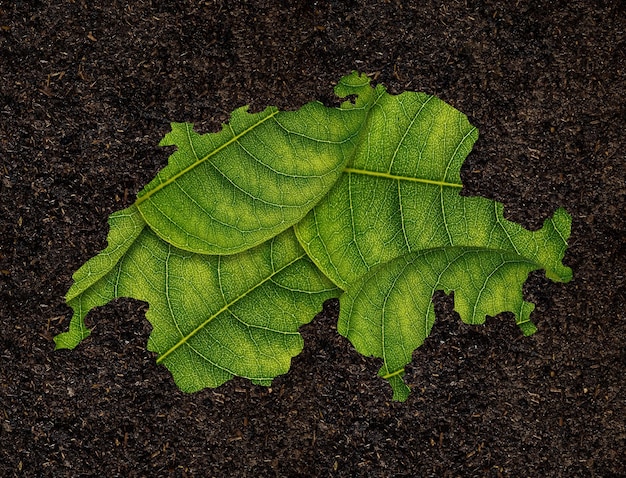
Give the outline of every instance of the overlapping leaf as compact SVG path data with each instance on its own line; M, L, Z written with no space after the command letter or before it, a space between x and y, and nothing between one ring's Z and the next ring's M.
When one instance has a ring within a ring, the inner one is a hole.
M138 195L136 204L151 229L169 243L185 250L207 254L230 254L240 252L268 240L298 222L336 182L355 146L354 136L360 131L364 113L354 108L347 109L327 108L319 103L311 103L295 112L281 112L271 107L257 114L248 114L246 106L232 112L229 123L218 133L198 135L190 124L173 123L171 132L162 140L161 145L175 145L179 149L169 158L169 163Z
M394 392L394 399L403 401L408 397L409 389L402 379L405 365L411 362L413 351L422 344L429 334L435 319L432 298L435 291L454 292L455 309L463 321L470 324L482 324L487 315L493 316L506 311L514 312L517 324L527 336L536 330L529 317L535 306L523 300L522 287L531 271L538 269L539 265L512 252L464 247L443 247L407 254L376 268L341 297L341 307L338 331L349 339L360 353L382 358L384 363L378 375L388 380Z
M554 237L552 227L534 233L503 218L501 204L484 198L461 196L460 169L478 134L465 115L439 99L422 93L406 92L397 96L390 95L379 85L375 90L367 85L359 84L345 92L366 96L370 101L369 112L358 147L343 174L331 191L296 227L297 234L306 251L322 271L344 290L363 276L373 267L408 253L426 248L450 246L468 246L513 251L540 264L553 280L567 280L571 272L560 263L566 246L565 230L559 230ZM561 209L555 213L555 224L565 224L567 214Z
M466 116L437 98L422 93L406 92L397 96L390 95L379 85L375 90L362 82L344 87L348 94L363 95L369 111L360 142L344 173L332 190L295 228L306 251L322 271L346 292L340 299L341 309L338 330L363 354L383 358L382 376L389 379L396 399L406 399L408 390L401 379L404 366L411 361L411 355L427 336L434 319L430 302L435 289L456 290L455 301L473 298L470 303L456 307L460 312L471 305L472 317L460 313L462 318L473 323L483 322L486 314L513 311L526 334L535 330L528 318L530 308L520 309L521 289L529 270L544 269L551 280L568 282L572 271L561 263L569 238L571 217L561 208L537 231L532 232L504 218L502 204L484 198L461 196L460 168L478 135ZM470 269L459 271L455 257L458 252L480 249L479 260L468 260L465 254L459 264ZM506 257L506 270L516 270L517 276L499 273L492 277L491 262L499 263L501 257ZM492 300L507 282L515 294L501 294L498 301ZM485 295L473 296L475 283L485 284ZM394 275L397 264L411 263L403 274ZM419 279L427 273L436 278L423 283ZM453 286L446 285L451 273L455 276ZM389 308L388 300L403 306ZM483 302L490 297L489 308ZM364 286L363 277L369 278Z
M188 393L207 387L216 387L236 375L248 378L256 383L269 384L274 377L287 372L292 357L300 353L303 343L297 328L311 320L325 299L338 295L334 285L315 268L299 245L291 229L250 250L235 255L211 256L192 253L176 248L157 237L143 222L135 205L111 216L108 248L85 264L75 275L75 282L67 296L68 303L74 310L70 331L55 338L58 348L73 348L89 333L84 323L85 316L92 309L118 297L129 297L149 302L149 309L146 315L153 327L147 349L158 353L157 362L166 366L172 373L179 387Z
M567 282L572 271L562 264L572 218L561 208L534 233L504 219L501 204L482 198L461 196L460 169L478 134L464 115L435 97L409 92L393 97L381 86L372 89L368 77L354 73L341 79L335 90L340 98L353 97L335 109L313 102L294 112L279 112L273 107L255 115L238 108L219 134L197 135L190 124L176 124L160 144L178 146L167 166L141 191L134 206L110 216L109 246L77 271L66 301L74 310L69 332L56 336L57 348L73 348L90 333L83 321L88 311L117 297L131 297L149 302L147 317L153 326L148 346L172 372L179 387L187 392L217 386L237 374L264 385L288 369L291 358L303 348L298 326L309 321L325 299L342 294L338 329L362 353L384 359L380 374L391 382L395 399L405 400L409 390L401 378L413 352L429 334L434 319L431 298L435 290L455 291L455 308L467 323L483 323L485 316L511 310L525 335L536 330L528 318L534 306L524 301L520 290L530 271L544 268L549 279Z

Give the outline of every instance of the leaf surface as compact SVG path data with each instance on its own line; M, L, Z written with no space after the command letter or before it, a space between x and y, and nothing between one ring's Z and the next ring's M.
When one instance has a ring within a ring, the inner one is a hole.
M428 248L451 246L485 247L500 250L510 250L541 265L552 280L567 281L572 272L561 264L571 220L564 210L558 210L544 230L532 232L504 218L502 204L485 198L461 196L460 169L478 134L465 115L439 99L422 93L406 92L396 96L388 94L380 85L375 89L363 84L353 90L345 88L345 92L362 96L368 115L356 152L337 183L329 193L295 228L302 245L319 268L341 288L345 289L365 275L371 268L408 253Z
M427 338L434 320L431 298L436 289L455 293L455 308L466 323L483 323L485 316L511 310L525 335L536 330L529 317L534 306L522 299L522 286L530 271L541 269L554 281L568 282L573 274L562 262L570 232L571 217L560 208L535 232L503 218L503 204L485 198L461 196L460 169L478 134L465 115L433 96L410 92L390 96L380 84L373 89L367 76L354 73L341 79L334 90L340 98L352 98L335 109L313 102L294 112L280 112L273 107L252 115L244 108L237 109L219 133L199 135L191 124L176 123L160 144L177 146L166 167L140 192L134 206L111 215L108 247L78 270L66 299L74 311L69 331L54 338L58 348L73 348L90 333L83 320L91 309L123 296L149 302L147 317L153 327L148 347L172 373L180 389L190 392L219 385L237 375L264 385L289 369L291 358L303 349L298 327L308 322L326 299L342 294L338 329L361 353L384 359L380 375L389 380L397 400L406 400L409 390L401 378L414 350Z
M218 133L199 135L189 123L172 123L172 131L160 142L162 146L174 145L178 150L170 156L168 165L138 194L136 205L153 231L170 244L182 249L205 254L233 254L262 243L290 227L301 219L335 183L355 147L354 137L360 130L365 112L355 108L328 108L314 101L294 112L281 112L271 106L260 113L248 114L246 106L232 112L229 123Z
M216 387L235 376L247 377L255 383L268 385L274 377L287 372L292 357L301 352L303 341L297 329L310 321L326 299L338 296L333 284L315 268L298 243L292 228L256 247L236 255L210 256L183 251L162 240L148 227L130 227L141 217L134 205L130 209L112 214L108 248L83 266L75 275L76 282L68 294L68 303L74 310L70 331L55 338L58 348L74 348L88 333L83 319L92 308L118 297L129 297L148 302L150 306L146 316L153 328L147 348L158 354L157 361L169 369L181 391L192 392L207 387ZM88 272L98 270L97 276ZM87 282L86 276L95 278Z
M429 334L435 319L432 297L435 291L442 290L447 294L453 291L455 308L463 321L470 324L483 324L487 315L492 316L509 310L515 314L516 322L527 336L536 330L529 317L535 305L523 300L522 287L531 271L541 268L540 265L509 251L461 247L443 247L407 254L374 269L342 296L338 331L349 339L358 351L364 355L382 358L384 363L378 374L388 380L394 392L394 400L406 401L410 390L402 379L405 365L411 362L413 351L422 344Z

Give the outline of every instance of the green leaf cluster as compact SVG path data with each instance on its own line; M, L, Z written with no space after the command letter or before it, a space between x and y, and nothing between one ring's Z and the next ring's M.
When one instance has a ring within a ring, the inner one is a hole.
M461 196L460 168L479 135L466 116L436 97L413 91L391 96L382 86L371 87L369 78L355 72L341 79L335 90L339 98L352 98L333 108L315 101L289 113L271 107L252 115L245 107L235 110L220 132L199 135L191 124L175 123L160 145L177 146L168 163L140 193L132 206L109 216L108 247L77 270L66 300L74 311L69 330L55 337L57 348L73 348L91 333L83 321L90 310L120 296L149 302L147 315L153 329L147 346L171 372L178 386L186 393L217 386L237 375L268 386L274 377L287 372L292 358L301 352L303 344L298 328L311 320L326 299L340 298L339 330L361 354L382 358L381 376L389 381L396 400L405 400L410 392L402 377L415 349L427 338L435 319L431 296L438 290L454 293L455 308L464 322L475 324L509 310L526 336L536 330L529 318L534 306L522 298L522 287L531 271L542 269L553 281L568 282L572 271L562 264L572 218L561 208L538 231L530 231L504 218L502 204L484 198Z

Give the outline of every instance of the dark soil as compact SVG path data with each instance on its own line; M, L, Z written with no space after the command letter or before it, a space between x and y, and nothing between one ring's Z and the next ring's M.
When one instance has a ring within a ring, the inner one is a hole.
M59 477L63 476L372 477L421 476L626 477L626 175L626 7L624 1L339 1L176 1L0 0L0 476ZM255 111L270 105L292 110L313 99L331 102L334 82L354 68L368 73L395 94L407 89L435 94L467 114L482 134L464 169L465 192L503 201L507 217L534 229L560 205L573 215L572 239L564 262L575 270L571 284L555 284L536 273L525 286L526 299L538 304L533 316L539 331L525 339L507 314L488 320L484 327L465 326L452 311L452 298L437 298L438 320L432 336L417 352L407 377L414 390L407 403L393 403L388 385L376 376L378 362L361 357L336 331L337 305L332 303L303 330L306 346L289 371L266 389L237 378L218 389L187 395L177 390L169 374L145 349L150 328L144 317L145 304L123 299L89 314L95 333L74 351L54 352L52 337L67 328L71 314L63 299L75 270L106 245L107 215L132 203L137 193L167 161L168 151L156 147L172 121L192 121L200 131L216 131L234 108L249 103Z

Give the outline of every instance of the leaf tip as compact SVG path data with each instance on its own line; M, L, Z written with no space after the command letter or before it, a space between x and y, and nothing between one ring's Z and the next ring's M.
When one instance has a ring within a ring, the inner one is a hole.
M370 78L364 73L359 73L356 71L352 71L352 73L343 77L336 86L334 90L336 95L340 98L346 98L353 95L357 96L357 100L353 103L349 101L344 102L342 105L343 108L352 107L362 107L370 103L371 97L374 90L370 86Z
M70 330L66 332L58 334L53 339L55 343L55 350L69 349L70 350L74 349L80 342L86 338L91 334L90 330L84 327L75 327L72 325L70 325Z
M559 239L555 242L559 244L557 252L557 262L555 270L546 269L546 277L556 282L569 283L573 277L572 269L562 264L563 259L568 246L568 240L571 234L572 217L564 208L560 207L554 212L553 216L545 221L543 229L548 234L555 233Z
M170 125L171 130L167 133L159 143L159 147L173 146L177 145L177 136L182 133L184 133L190 129L193 129L194 124L190 123L185 123L171 122Z
M537 327L531 321L527 321L527 322L517 324L524 336L528 336L532 335L537 331Z
M410 394L411 390L402 378L405 374L405 369L403 368L397 370L393 372L384 374L382 372L387 369L384 367L380 370L379 375L380 376L388 381L392 389L393 393L393 401L405 402Z
M401 374L393 375L387 379L393 391L393 401L404 402L407 400L410 394L411 390L402 378L403 373Z

